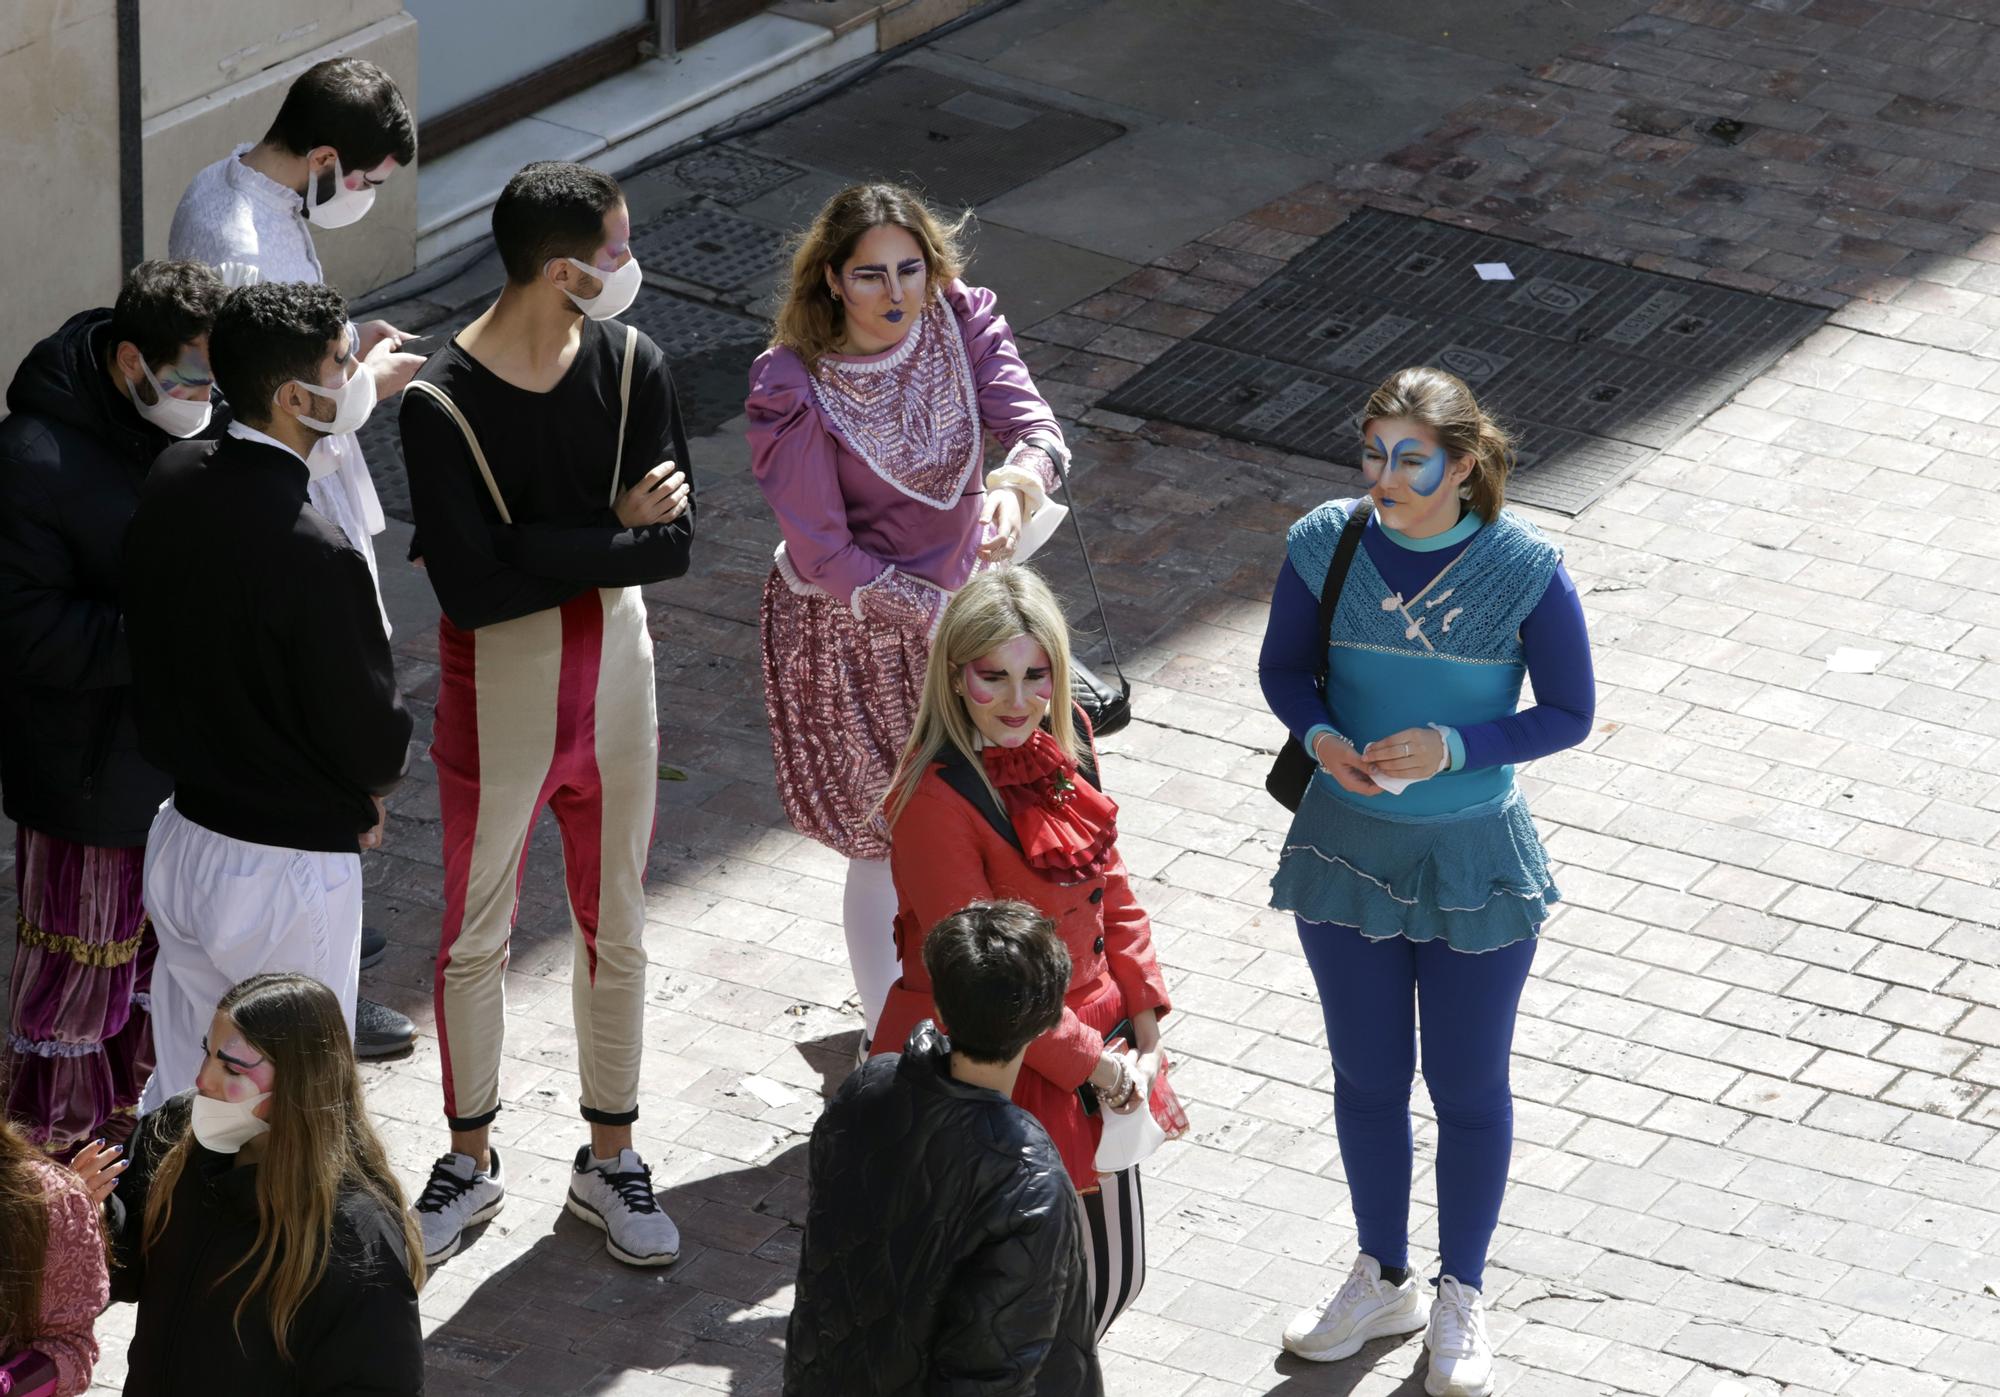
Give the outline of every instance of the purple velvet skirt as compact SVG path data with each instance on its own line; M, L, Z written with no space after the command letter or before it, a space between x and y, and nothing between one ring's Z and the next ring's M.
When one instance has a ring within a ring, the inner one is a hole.
M144 849L90 847L22 828L16 839L17 945L12 976L5 1070L5 1110L44 1149L61 1155L99 1135L121 1141L131 1132L137 1101L154 1065L147 996L156 944L141 903Z

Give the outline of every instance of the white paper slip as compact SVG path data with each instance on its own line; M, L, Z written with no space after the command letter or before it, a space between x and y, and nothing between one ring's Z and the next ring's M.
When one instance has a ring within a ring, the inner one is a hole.
M1375 774L1372 779L1385 792L1392 795L1400 795L1412 785L1416 783L1416 778L1395 778L1380 774Z
M1500 262L1475 264L1475 269L1482 280L1495 281L1509 281L1515 278L1508 264Z
M791 1105L797 1098L791 1090L773 1080L757 1075L751 1075L742 1080L742 1087L769 1107L776 1108Z
M1873 674L1886 657L1883 653L1851 647L1839 647L1826 659L1826 667L1830 672L1840 673Z

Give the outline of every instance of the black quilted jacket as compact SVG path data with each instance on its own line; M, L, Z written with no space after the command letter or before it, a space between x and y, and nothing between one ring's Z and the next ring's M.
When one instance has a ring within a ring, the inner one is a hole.
M784 1397L1101 1397L1102 1383L1094 1348L1076 1197L1052 1142L1035 1120L996 1092L959 1083L948 1074L948 1043L927 1020L912 1032L903 1054L877 1057L846 1079L813 1130L809 1206L786 1360Z

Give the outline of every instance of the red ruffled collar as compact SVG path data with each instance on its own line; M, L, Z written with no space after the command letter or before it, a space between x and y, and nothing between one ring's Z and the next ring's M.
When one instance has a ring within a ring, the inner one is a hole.
M1080 882L1102 873L1115 853L1117 805L1077 775L1076 768L1047 730L1036 729L1025 744L1012 748L989 745L980 750L985 772L998 791L1028 865L1053 882Z

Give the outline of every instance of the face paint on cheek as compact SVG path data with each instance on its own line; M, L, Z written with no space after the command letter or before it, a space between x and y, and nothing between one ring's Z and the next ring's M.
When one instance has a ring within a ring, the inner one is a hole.
M1409 477L1412 490L1419 495L1427 498L1435 494L1443 482L1448 459L1443 447L1435 448L1426 456L1419 456L1413 451L1405 457L1406 466L1414 467L1414 473Z
M999 692L968 668L964 676L966 697L972 702L983 707L992 705L999 696Z
M217 1057L226 1057L236 1065L224 1073L222 1085L224 1099L232 1101L248 1100L270 1091L275 1074L273 1069L257 1050L239 1035L230 1035L217 1050ZM242 1064L255 1064L245 1068Z
M1030 690L1030 697L1040 703L1047 704L1052 701L1053 693L1053 687L1052 680L1043 680Z

